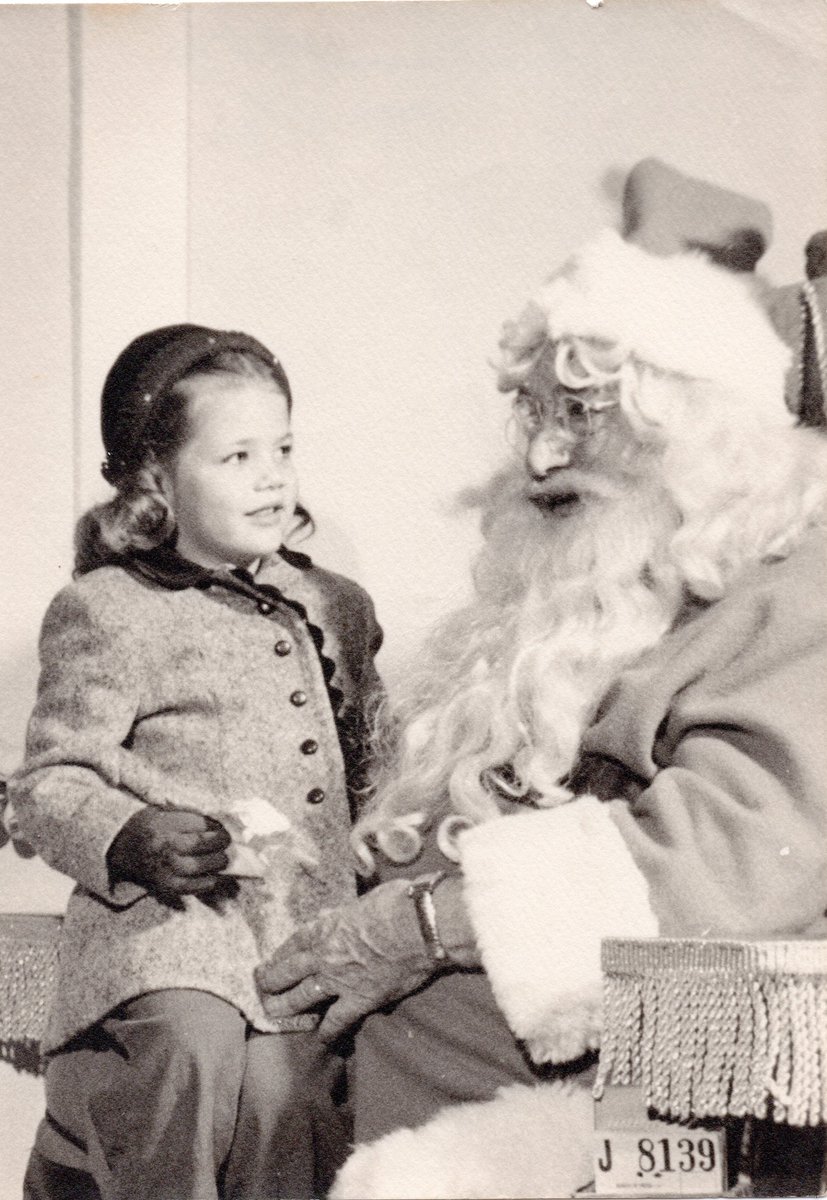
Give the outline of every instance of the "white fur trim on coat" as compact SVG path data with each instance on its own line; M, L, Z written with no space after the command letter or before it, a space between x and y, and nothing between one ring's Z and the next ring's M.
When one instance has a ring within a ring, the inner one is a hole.
M525 1041L534 1061L566 1062L599 1045L601 997L600 947L603 937L656 937L659 927L649 902L647 885L610 813L610 806L586 795L560 807L501 817L473 827L459 837L467 906L494 995L516 1037Z
M623 239L613 230L607 229L578 252L543 288L536 300L546 314L552 338L583 335L618 343L641 361L661 369L698 379L707 379L744 399L744 414L757 416L761 423L791 424L793 419L784 404L784 381L791 353L773 329L753 290L755 284L739 274L710 262L701 252L658 257Z
M397 1130L368 1145L358 1146L336 1177L329 1200L491 1200L495 1198L566 1197L590 1182L593 1174L591 1149L594 1107L589 1087L575 1081L534 1086L516 1085L501 1089L492 1101L449 1106L420 1128Z

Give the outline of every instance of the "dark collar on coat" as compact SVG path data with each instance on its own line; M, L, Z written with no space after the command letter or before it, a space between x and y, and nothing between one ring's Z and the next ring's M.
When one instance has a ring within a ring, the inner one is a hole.
M230 572L216 571L192 562L179 555L171 544L167 543L147 551L136 551L120 560L125 569L163 587L173 590L182 590L192 587L204 589L214 585L223 586L258 599L262 589L250 573L240 568ZM290 565L301 570L307 569L313 565L309 556L300 552L282 548L278 555Z

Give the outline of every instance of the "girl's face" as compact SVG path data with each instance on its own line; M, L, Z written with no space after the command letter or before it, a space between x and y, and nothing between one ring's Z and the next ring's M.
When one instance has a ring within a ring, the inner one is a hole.
M225 374L193 376L182 385L188 392L189 437L163 475L163 487L177 526L177 550L185 559L215 569L228 564L244 566L279 549L293 517L297 496L297 481L292 459L292 443L287 402L275 383Z

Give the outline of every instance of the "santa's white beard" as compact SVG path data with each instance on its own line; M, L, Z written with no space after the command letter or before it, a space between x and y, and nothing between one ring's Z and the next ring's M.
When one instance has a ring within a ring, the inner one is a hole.
M378 782L376 804L361 824L361 833L389 832L400 824L410 830L412 813L421 814L425 824L448 811L477 822L500 812L496 791L485 783L492 770L507 766L517 779L516 790L541 805L557 803L566 794L563 781L574 765L582 736L607 688L621 669L668 630L681 602L681 588L668 560L668 546L678 521L662 488L651 478L608 483L561 514L528 501L524 472L511 471L499 474L474 501L482 506L485 543L474 568L475 599L437 626L413 663L395 704L402 731L400 743ZM386 850L394 841L382 835L380 842Z

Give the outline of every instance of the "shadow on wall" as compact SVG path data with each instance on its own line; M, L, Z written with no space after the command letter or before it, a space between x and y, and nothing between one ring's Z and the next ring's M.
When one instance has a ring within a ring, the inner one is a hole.
M4 652L0 666L0 709L3 713L0 738L0 914L25 912L54 914L64 911L73 882L47 865L19 834L13 812L7 803L5 782L21 764L24 753L25 725L35 696L37 672L37 656L34 644L22 638Z
M36 640L40 617L37 615L29 636L23 633L4 639L3 653L0 659L0 779L8 778L20 765L24 755L26 723L35 699L38 673L38 664Z
M30 859L34 857L36 852L21 834L15 813L8 800L7 784L10 773L2 772L0 776L0 850L9 845L18 856L24 859Z

